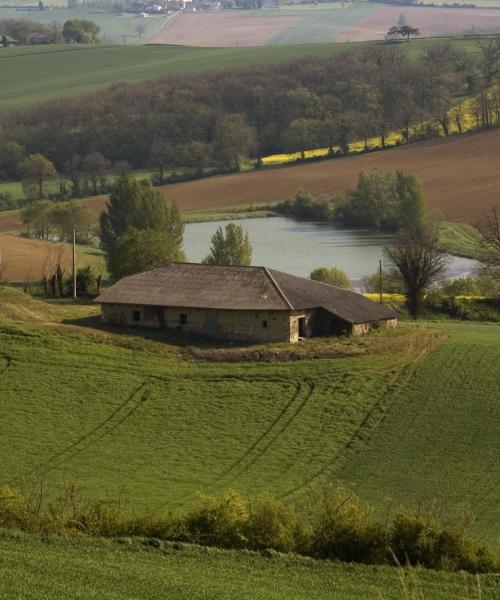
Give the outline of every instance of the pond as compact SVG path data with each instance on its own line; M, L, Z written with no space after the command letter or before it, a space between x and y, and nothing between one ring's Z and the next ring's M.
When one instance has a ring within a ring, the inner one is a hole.
M236 221L248 232L253 248L253 257L252 264L266 266L300 276L307 277L314 268L336 266L345 271L357 288L361 287L363 278L376 272L383 254L382 249L391 236L372 230L348 229L335 226L330 223L323 223L300 221L285 217L243 219ZM227 224L227 220L187 224L185 229L184 246L187 259L192 262L200 262L208 254L212 235L219 226ZM477 265L475 260L450 256L447 277L454 278L471 274Z

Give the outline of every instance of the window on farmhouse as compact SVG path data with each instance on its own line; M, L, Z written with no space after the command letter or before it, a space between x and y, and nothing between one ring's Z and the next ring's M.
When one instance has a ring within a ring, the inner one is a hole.
M140 322L141 318L141 314L139 310L134 310L132 314L132 320L135 322Z
M263 320L265 321L262 321L262 327L265 329L267 329L268 325L268 321L267 320Z
M188 318L187 314L183 313L182 312L179 316L179 321L181 325L186 325L188 322Z

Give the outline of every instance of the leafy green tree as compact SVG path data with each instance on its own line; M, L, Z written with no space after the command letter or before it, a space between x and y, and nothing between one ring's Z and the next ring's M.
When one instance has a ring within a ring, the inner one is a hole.
M26 152L23 146L13 141L1 143L0 146L0 179L13 180L18 178L20 174L20 165L26 156Z
M25 206L21 212L21 219L24 225L26 225L28 237L32 234L41 239L49 239L52 233L53 229L52 213L53 203L48 200L39 200Z
M184 261L185 257L181 249L172 239L167 231L141 230L131 227L126 233L117 237L114 253L109 257L108 266L112 278L116 280L129 275L162 266L174 261Z
M252 254L252 248L248 234L241 226L230 222L225 228L219 227L213 236L211 242L210 254L202 261L207 264L238 266L247 266L251 264Z
M352 282L343 270L334 267L330 268L322 267L314 270L310 273L310 279L345 289L352 289Z
M370 171L364 171L359 174L357 188L348 195L348 202L339 209L339 213L345 225L359 227L373 227L385 230L397 230L399 213L398 199L395 187L395 178L393 173L386 173L376 168Z
M429 230L429 220L427 202L420 182L414 175L405 173L402 171L396 171L395 176L395 187L397 196L399 203L399 226L400 230L417 238L425 237Z
M100 229L101 247L107 252L108 261L112 261L117 247L117 239L126 235L129 229L150 232L158 232L166 235L168 239L168 248L175 248L178 256L182 256L182 250L184 227L179 210L175 204L170 207L166 206L165 199L161 192L153 188L151 182L147 180L138 181L131 177L121 176L117 181L110 196L106 209L100 216Z
M96 41L100 28L97 24L91 21L87 20L71 19L73 20L67 20L63 25L62 36L66 43L91 43Z
M47 181L53 179L57 176L57 172L52 162L41 154L32 154L22 161L19 167L23 184L23 188L28 195L39 200L44 198L44 186Z
M75 230L78 241L83 242L87 242L93 237L93 227L96 220L86 205L75 201L68 201L66 202L59 202L54 204L51 210L50 218L53 225L59 232L59 237L61 241L72 241L73 230Z
M331 200L318 199L311 193L307 190L300 188L294 197L283 202L273 208L278 212L289 215L292 215L300 219L304 219L324 221L329 220L333 214L333 204Z

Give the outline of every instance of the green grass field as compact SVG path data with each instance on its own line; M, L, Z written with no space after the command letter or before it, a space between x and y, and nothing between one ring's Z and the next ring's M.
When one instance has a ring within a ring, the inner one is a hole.
M271 559L256 554L185 546L179 549L167 544L158 550L140 543L120 544L116 542L47 540L43 541L33 537L2 535L0 539L0 596L11 599L36 600L87 600L92 597L101 600L156 600L169 598L179 600L330 600L399 600L423 598L427 600L475 599L492 600L498 597L499 577L494 575L483 575L479 578L469 575L417 570L408 571L391 568L341 564L294 557L277 556Z
M311 55L320 56L330 56L357 46L357 44L299 44L295 45L268 46L247 48L202 48L166 46L71 46L65 45L13 47L0 49L0 80L9 82L8 86L0 86L0 109L25 107L40 101L76 96L97 90L115 83L124 82L137 82L169 75L194 73L289 60ZM412 41L404 46L410 53L416 53L429 44L437 42L437 38ZM475 38L453 38L452 43L468 49L472 52L478 52Z
M428 327L402 323L395 332L383 332L363 338L338 341L319 339L294 347L305 359L291 362L206 362L208 357L191 348L196 342L188 339L179 344L168 343L161 334L118 334L98 329L97 307L26 300L22 293L4 288L0 294L0 376L2 385L0 415L5 433L0 439L0 483L16 483L35 474L46 478L48 486L65 478L79 480L91 495L118 495L132 507L183 511L196 503L198 492L218 494L233 486L245 495L269 491L281 497L293 497L318 476L334 476L349 483L367 501L381 511L393 503L440 499L450 508L467 501L476 513L476 533L495 547L500 546L499 477L500 425L497 388L500 359L500 327L492 324L431 323ZM337 358L315 358L327 349L333 350Z
M274 36L268 43L272 45L287 44L314 43L323 43L334 42L336 35L353 26L359 21L377 9L377 4L368 2L356 2L352 3L346 2L343 7L340 3L326 4L320 4L316 6L293 6L253 11L248 15L257 17L268 16L285 16L300 17L299 23Z

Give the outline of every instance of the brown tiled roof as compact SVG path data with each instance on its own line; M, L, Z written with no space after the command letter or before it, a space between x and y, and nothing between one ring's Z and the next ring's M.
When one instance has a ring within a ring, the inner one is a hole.
M166 266L124 278L112 286L95 300L99 303L108 303L193 308L240 310L297 310L320 307L351 323L358 323L396 317L394 312L356 293L263 267L240 267L182 263L172 263Z

